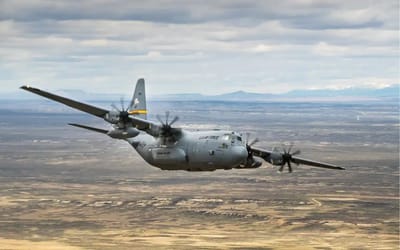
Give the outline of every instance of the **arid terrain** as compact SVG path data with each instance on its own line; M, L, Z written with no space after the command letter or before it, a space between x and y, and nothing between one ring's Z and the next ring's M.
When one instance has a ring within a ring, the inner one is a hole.
M0 249L260 249L399 249L399 104L378 102L366 103L246 103L150 102L151 119L167 110L181 118L177 125L189 129L220 128L251 132L252 136L260 139L257 147L269 149L284 142L293 142L302 152L302 157L328 162L347 167L345 171L336 171L297 166L294 173L277 173L277 168L265 164L261 169L206 172L174 172L162 171L147 165L127 143L68 126L68 121L106 127L101 120L46 101L31 101L26 105L0 101Z

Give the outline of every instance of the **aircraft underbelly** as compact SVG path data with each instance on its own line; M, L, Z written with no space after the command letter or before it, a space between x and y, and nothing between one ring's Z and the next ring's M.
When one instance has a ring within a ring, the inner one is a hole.
M184 150L180 148L154 148L151 150L151 154L154 164L154 165L158 166L163 169L176 170L177 170L181 169L187 165L186 154Z
M180 147L158 147L150 144L146 146L139 145L136 149L146 162L154 166L163 170L175 170L198 171L213 171L217 169L230 169L237 166L235 164L230 158L225 156L225 150L217 148L206 150L200 150L202 145L198 145L194 148L184 149Z

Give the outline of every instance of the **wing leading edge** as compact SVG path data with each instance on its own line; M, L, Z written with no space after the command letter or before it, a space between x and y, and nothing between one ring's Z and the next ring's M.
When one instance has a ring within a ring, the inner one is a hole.
M299 164L308 165L310 166L323 168L341 170L345 170L345 168L339 166L333 165L326 163L315 161L310 160L296 157L292 157L292 162L296 163L294 164Z
M73 108L99 117L104 118L104 116L110 111L100 108L87 104L86 104L76 101L60 96L51 93L26 85L21 87L21 89L31 92L49 99L56 101Z

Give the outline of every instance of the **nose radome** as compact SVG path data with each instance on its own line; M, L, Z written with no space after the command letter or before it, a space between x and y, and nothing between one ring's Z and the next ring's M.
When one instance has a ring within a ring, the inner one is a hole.
M248 153L246 147L242 146L235 146L233 149L233 158L238 161L240 162L245 159L248 155Z

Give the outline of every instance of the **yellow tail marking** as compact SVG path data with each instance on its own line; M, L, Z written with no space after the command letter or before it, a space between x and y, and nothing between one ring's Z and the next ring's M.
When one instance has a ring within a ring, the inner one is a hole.
M131 110L127 112L132 115L143 114L147 114L147 110Z

